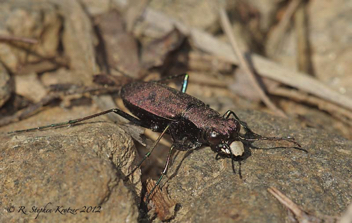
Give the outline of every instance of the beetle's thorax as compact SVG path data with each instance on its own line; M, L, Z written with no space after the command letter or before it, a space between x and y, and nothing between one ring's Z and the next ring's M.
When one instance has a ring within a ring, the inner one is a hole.
M212 129L222 135L226 135L231 136L235 134L236 133L239 126L235 120L233 119L226 119L220 116L221 117L215 117L211 119L207 120L207 124L208 128Z
M210 130L214 130L217 134L229 137L229 138L236 134L239 130L239 125L237 121L233 119L227 119L223 117L216 111L208 107L203 107L193 106L183 113L183 117L187 119L193 123L205 134Z

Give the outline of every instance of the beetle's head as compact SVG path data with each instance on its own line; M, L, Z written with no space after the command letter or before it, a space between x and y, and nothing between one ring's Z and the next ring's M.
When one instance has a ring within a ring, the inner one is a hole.
M238 136L240 129L240 125L237 120L231 119L221 119L223 120L218 120L207 130L205 135L206 140L213 150L218 153L224 155L231 155L231 153L236 156L242 155L244 150L242 142L238 140Z
M230 155L239 156L243 155L244 151L244 147L242 142L238 140L234 140L230 137L227 137L227 135L222 135L218 134L214 131L210 131L208 141L213 151L217 152L221 155L229 156Z

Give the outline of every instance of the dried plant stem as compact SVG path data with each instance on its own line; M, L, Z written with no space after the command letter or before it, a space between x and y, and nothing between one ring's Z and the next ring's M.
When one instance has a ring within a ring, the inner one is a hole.
M259 94L259 95L262 100L266 105L268 107L277 114L283 117L287 117L286 116L283 111L276 107L267 96L263 90L260 86L255 75L251 69L249 65L247 60L244 58L243 54L240 50L238 45L234 37L231 27L229 19L224 9L220 7L220 16L222 27L229 39L233 49L236 55L237 55L241 66L245 72L249 77L255 89Z
M3 41L15 41L27 43L31 44L35 44L39 42L36 39L21 37L12 36L8 36L0 35L0 42Z
M284 88L282 87L277 87L279 88L269 89L270 94L278 96L286 97L296 101L306 103L317 106L319 109L325 111L329 113L336 118L351 126L352 126L352 112L347 109L325 100L305 93L297 90Z
M267 189L274 197L290 211L294 214L294 217L297 222L302 223L308 223L306 222L313 223L320 223L324 222L329 223L334 223L338 222L340 218L338 217L331 216L327 216L323 215L318 217L312 214L310 214L301 209L301 208L286 196L277 189L275 187L271 187Z

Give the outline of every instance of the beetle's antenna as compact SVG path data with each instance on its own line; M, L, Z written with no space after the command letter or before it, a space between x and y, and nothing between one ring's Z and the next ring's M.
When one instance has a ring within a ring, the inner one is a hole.
M301 148L302 146L298 143L297 143L293 137L281 138L283 137L265 137L254 133L254 134L256 138L247 138L240 136L241 141L243 141L252 142L261 140L276 141L285 141L290 142L294 144L298 147ZM252 131L251 133L253 133Z
M295 146L291 146L291 147L292 148L303 151L307 153L308 153L308 151L302 147L299 143L297 143L293 137L282 138L278 137L264 137L257 134L255 135L259 138L246 138L242 136L239 136L239 139L243 142L252 142L261 140L276 141L286 141L295 144ZM290 147L283 147L282 145L282 148L290 148Z
M286 141L290 142L294 144L298 147L301 148L301 145L295 141L296 140L292 137L283 138L279 137L264 137L260 135L253 132L248 126L246 122L241 121L238 117L233 111L229 110L222 116L227 119L228 119L232 114L235 118L240 124L244 129L246 132L246 134L254 136L256 138L247 138L240 136L239 137L241 141L245 141L250 142L261 140L278 141Z

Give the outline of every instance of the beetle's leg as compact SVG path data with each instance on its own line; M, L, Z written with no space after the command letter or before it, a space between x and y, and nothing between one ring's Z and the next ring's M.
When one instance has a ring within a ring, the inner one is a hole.
M49 124L51 125L42 126L34 128L27 129L14 131L8 133L16 133L32 131L37 130L41 130L46 128L63 126L66 125L70 125L81 122L87 120L103 115L114 112L114 113L118 114L133 123L137 125L140 125L144 127L142 122L138 119L126 113L119 109L115 108L114 109L110 109L106 111L105 111L92 115L77 119L70 120L66 122L57 123Z
M233 114L233 116L237 119L235 120L239 120L239 119L235 113L231 110L229 110L225 113L224 114L222 117L228 119L231 114Z
M187 73L181 73L183 74L178 74L166 77L163 78L159 80L153 81L151 82L161 82L169 80L175 79L179 77L188 75L189 76Z
M163 177L167 172L169 165L171 157L172 152L174 148L174 146L172 145L169 151L169 153L165 164L164 169L162 172L160 177L152 189L147 195L146 198L146 202L148 202L150 195L152 195L155 189L160 183Z
M170 125L171 124L167 125L165 129L163 131L159 136L152 146L150 150L147 152L139 163L126 177L126 179L136 171L142 164L151 154L165 133L166 133L170 126Z
M187 74L185 74L181 89L181 92L184 93L186 92L188 84L189 75Z
M171 76L164 78L163 78L159 80L153 82L162 82L168 80L175 79L179 77L184 76L184 79L182 84L181 89L180 91L184 93L185 93L187 88L188 84L189 75L186 73L182 74L180 74Z
M260 136L260 135L257 134L252 131L248 126L246 122L241 121L237 115L231 110L229 110L222 116L227 119L228 119L232 114L235 118L245 130L247 134L248 133L249 133Z
M150 128L150 126L145 124L140 120L129 114L117 108L115 108L110 110L113 110L111 111L121 116L129 121L134 124L145 128Z
M115 108L113 109L112 109L105 111L92 115L77 119L66 121L68 122L54 123L49 125L33 128L8 132L9 134L14 133L28 132L29 131L40 130L52 127L58 127L66 125L70 125L81 122L87 120L103 115L110 113L115 113L125 118L131 122L137 125L139 125L143 127L149 127L147 126L146 126L138 119L126 113L119 109Z
M233 111L229 110L222 116L225 117L227 120L232 114L235 118L240 124L244 129L246 132L246 134L250 134L251 135L259 138L263 138L264 137L254 132L249 128L247 123L243 121L241 121L237 115Z

